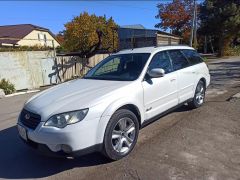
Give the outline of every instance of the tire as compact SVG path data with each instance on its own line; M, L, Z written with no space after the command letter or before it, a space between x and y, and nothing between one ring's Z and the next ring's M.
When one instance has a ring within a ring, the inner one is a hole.
M197 85L194 96L193 100L189 103L188 104L190 108L194 109L199 107L203 105L205 98L205 94L206 88L204 82L201 80L200 80Z
M108 158L112 160L118 160L128 155L133 149L137 141L139 130L139 125L138 120L135 114L132 112L126 109L120 109L115 112L112 116L106 128L104 137L103 150L103 154Z

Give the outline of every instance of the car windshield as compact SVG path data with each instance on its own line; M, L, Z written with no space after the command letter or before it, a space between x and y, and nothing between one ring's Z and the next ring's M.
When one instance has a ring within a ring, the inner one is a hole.
M84 79L92 79L107 80L128 81L132 81L137 79L141 73L150 55L150 53L134 53L130 54L122 54L109 56L94 67L84 76Z

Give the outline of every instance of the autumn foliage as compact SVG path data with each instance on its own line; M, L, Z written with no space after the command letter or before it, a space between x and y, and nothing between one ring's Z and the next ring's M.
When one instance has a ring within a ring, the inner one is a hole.
M116 30L117 26L113 19L111 18L108 19L104 16L89 15L87 12L83 12L85 13L82 13L78 16L74 17L73 20L65 24L65 29L62 33L58 35L58 40L63 42L63 46L65 50L72 52L85 52L90 51L90 50L95 44L99 43L99 37L97 32L101 32L102 36L101 43L101 49L104 49L109 51L110 52L117 48L118 37L117 34ZM114 44L114 49L113 46L113 42Z
M171 3L161 3L157 5L158 11L156 18L161 20L160 21L159 23L155 25L155 27L160 28L166 31L166 30L170 29L172 32L174 34L182 36L184 42L188 42L190 34L192 18L193 4L191 0L173 0L173 2Z

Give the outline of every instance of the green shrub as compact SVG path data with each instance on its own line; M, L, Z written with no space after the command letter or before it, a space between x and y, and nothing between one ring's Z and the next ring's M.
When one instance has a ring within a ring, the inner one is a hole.
M6 79L2 79L0 82L0 89L4 89L3 90L6 95L8 94L11 94L15 92L15 88L13 84L7 80Z
M13 46L5 47L1 47L0 45L0 52L10 52L14 51L12 52L17 51L46 51L54 49L50 47L41 46L37 46L37 45L35 46L25 46L11 47Z
M202 57L203 60L206 64L208 62L208 58L206 57Z
M240 56L240 46L234 46L236 47L231 47L225 50L225 55L228 56Z

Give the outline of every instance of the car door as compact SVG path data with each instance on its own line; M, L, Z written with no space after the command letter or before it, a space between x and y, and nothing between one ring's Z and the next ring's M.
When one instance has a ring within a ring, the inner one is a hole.
M177 73L178 83L177 82L178 93L179 103L181 103L191 98L192 98L194 90L195 74L194 76L195 72L188 60L186 58L181 51L182 50L169 50L168 53L170 57L172 62L173 70Z
M151 79L146 76L145 80L142 82L142 86L144 91L144 102L146 119L149 119L177 105L178 104L177 85L177 75L176 73L172 71L172 68L171 61L166 51L165 51L155 54L151 61L149 65L148 70L150 70L154 68L161 68L165 70L165 74L163 77L155 78L151 78Z
M192 68L192 74L194 77L195 85L195 87L198 82L199 74L201 74L203 67L202 69L203 63L203 59L201 57L195 50L191 49L184 49L180 51L183 53L190 63Z

